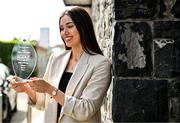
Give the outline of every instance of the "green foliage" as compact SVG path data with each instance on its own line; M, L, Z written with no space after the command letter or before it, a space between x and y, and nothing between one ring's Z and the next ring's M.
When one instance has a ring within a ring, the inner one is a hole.
M14 38L13 40L9 41L0 41L0 58L2 62L3 63L9 67L11 74L15 75L14 74L13 69L11 61L11 55L13 47L19 40L19 39ZM36 41L30 41L34 48L36 49L36 43L37 45ZM37 68L33 73L32 76L37 76L38 70L37 72Z

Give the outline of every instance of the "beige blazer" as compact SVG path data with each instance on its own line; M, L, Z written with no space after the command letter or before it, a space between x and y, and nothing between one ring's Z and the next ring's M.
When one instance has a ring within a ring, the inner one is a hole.
M101 55L90 55L85 52L84 52L76 66L76 67L70 79L66 89L65 96L65 102L63 107L62 108L61 113L59 117L59 122L64 122L68 123L73 122L101 122L100 108L104 97L110 84L111 80L111 65L108 59ZM51 83L54 87L58 88L60 80L70 58L71 53L72 52L68 50L58 55L53 55L50 57L44 77L45 80ZM35 106L36 108L41 109L45 109L45 122L50 123L54 123L56 122L57 114L57 103L54 99L50 99L49 95L48 94L44 95L44 94L37 93L37 102Z

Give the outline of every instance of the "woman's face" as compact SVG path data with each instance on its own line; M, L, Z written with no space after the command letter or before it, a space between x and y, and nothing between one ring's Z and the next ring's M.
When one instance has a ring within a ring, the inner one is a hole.
M71 48L76 47L77 47L81 45L80 40L80 35L75 25L70 17L71 16L65 15L61 18L60 23L60 33L67 47L73 47Z

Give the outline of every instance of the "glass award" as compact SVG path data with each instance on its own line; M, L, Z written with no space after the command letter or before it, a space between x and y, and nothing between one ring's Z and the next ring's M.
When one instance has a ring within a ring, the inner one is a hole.
M35 50L30 42L26 40L20 40L17 42L18 43L14 45L11 56L11 60L13 68L13 70L15 74L19 79L16 81L22 82L26 82L33 72L36 66L37 60L37 55Z

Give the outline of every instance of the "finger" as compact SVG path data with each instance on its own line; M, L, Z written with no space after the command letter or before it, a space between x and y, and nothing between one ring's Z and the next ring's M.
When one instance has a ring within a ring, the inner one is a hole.
M12 85L13 88L17 88L17 85Z
M15 80L11 80L10 83L12 84L17 82Z
M29 86L32 88L34 86L33 82L28 82Z
M18 86L19 85L15 82L10 84L12 85L12 87Z
M11 84L13 85L22 86L26 84L27 83L15 82Z
M36 77L31 77L30 80L34 80L35 78Z
M22 91L21 87L17 85L13 85L13 89L18 92L21 92Z
M29 85L32 90L36 90L36 86L35 81L30 81L32 82L28 82Z
M31 89L35 91L37 91L35 86L31 86Z
M34 86L31 84L28 85L32 88Z
M10 79L10 83L16 83L16 77L12 77L12 79Z
M29 86L32 88L35 86L31 85Z
M23 90L21 88L17 87L14 89L16 92L23 92Z
M15 76L12 77L12 79L16 80L21 79L21 78L15 75Z
M16 79L17 77L18 76L13 76L12 79Z
M12 83L14 83L18 81L19 83L22 79L20 77L14 76L10 79L11 84Z

